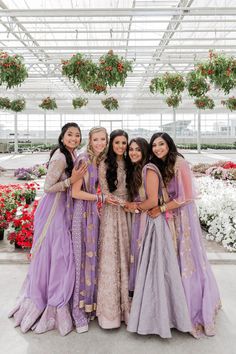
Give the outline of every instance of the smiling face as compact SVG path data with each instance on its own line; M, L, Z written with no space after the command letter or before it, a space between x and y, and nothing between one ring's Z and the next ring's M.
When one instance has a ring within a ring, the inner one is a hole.
M153 142L152 147L152 151L155 156L160 159L165 160L166 157L169 151L169 149L168 145L165 140L161 137L157 137Z
M65 147L71 152L79 146L81 141L81 137L79 129L75 127L69 127L66 131L64 135L62 140Z
M97 156L101 153L103 152L107 145L107 136L105 132L103 131L98 132L92 133L89 143L95 155Z
M136 142L133 141L130 145L129 148L129 156L132 162L133 163L137 163L141 161L142 159L142 154L141 150L139 146Z
M117 156L118 158L122 158L124 154L126 151L128 142L125 136L120 135L115 137L112 143L112 147L114 152Z

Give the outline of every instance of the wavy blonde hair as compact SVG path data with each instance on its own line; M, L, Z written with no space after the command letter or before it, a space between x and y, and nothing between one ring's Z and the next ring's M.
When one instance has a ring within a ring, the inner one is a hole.
M107 152L108 138L108 134L105 128L101 127L93 127L89 132L89 139L87 147L87 151L88 155L90 161L93 161L95 158L96 160L96 164L99 165L100 161L104 159ZM93 134L101 132L105 133L106 138L106 142L107 144L104 150L97 156L95 154L91 145L91 139L93 135Z

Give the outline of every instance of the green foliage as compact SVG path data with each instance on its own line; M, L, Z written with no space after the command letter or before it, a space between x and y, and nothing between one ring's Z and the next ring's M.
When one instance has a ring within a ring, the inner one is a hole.
M109 111L117 110L119 107L118 100L113 97L109 97L109 98L102 100L102 103L104 107L105 108Z
M181 96L176 95L172 95L166 98L166 102L169 107L177 108L182 100Z
M178 73L170 73L166 72L165 74L157 76L157 77L151 80L150 91L152 93L158 92L162 94L164 94L168 92L171 92L171 94L179 95L184 91L185 87L185 81L184 76Z
M0 97L0 109L10 109L11 105L11 102L9 98L5 97Z
M46 98L42 100L41 105L40 103L39 107L45 110L53 110L57 109L57 106L55 98L47 97Z
M8 53L0 51L0 85L1 85L5 84L7 89L12 87L19 86L23 83L28 76L27 70L25 64L24 64L21 56L17 55L10 56Z
M72 100L72 104L75 110L77 108L82 108L82 107L87 105L88 101L88 99L81 97L77 97L79 98L75 98Z
M24 110L26 105L25 99L18 99L11 101L10 109L15 112L19 112Z
M202 96L194 100L194 102L197 108L200 109L204 109L202 110L209 109L213 109L215 107L215 103L214 103L213 99L205 95Z
M187 76L186 87L190 96L193 97L199 97L206 94L210 89L210 85L208 84L206 79L199 74L199 72L192 70Z
M236 110L236 99L233 95L233 97L231 97L226 100L222 100L221 103L227 107L230 111L232 111Z
M106 85L112 87L112 86L116 86L119 84L124 87L126 76L127 78L128 72L132 72L132 62L124 59L123 57L119 57L118 55L114 54L113 50L110 50L107 54L100 57L99 62L99 75Z

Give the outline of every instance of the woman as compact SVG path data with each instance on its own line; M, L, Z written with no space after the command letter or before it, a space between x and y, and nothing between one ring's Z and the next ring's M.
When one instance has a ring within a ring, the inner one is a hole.
M103 195L98 193L98 167L101 161L104 157L108 141L108 136L105 128L99 127L95 127L90 130L89 135L89 141L86 152L80 155L76 161L75 165L78 166L84 160L89 168L83 179L77 181L72 187L72 197L75 198L74 203L74 207L72 227L72 236L75 259L76 275L75 286L73 296L73 304L72 313L76 327L77 332L80 333L88 331L88 321L94 316L96 308L97 284L97 252L99 229L99 225L98 202L103 202Z
M146 225L143 233L144 235L140 251L134 293L131 308L128 326L128 331L145 335L150 334L155 334L165 338L171 338L171 329L175 328L183 332L187 332L191 330L191 323L180 274L178 267L178 263L172 238L165 216L161 215L155 219L147 217ZM159 171L155 165L148 163L143 170L143 181L146 195L146 199L140 203L137 203L136 208L142 211L146 211L158 205L158 200L162 200L162 180Z
M168 192L168 199L163 207L157 207L150 211L150 216L156 217L162 213L168 213L168 217L169 223L173 225L171 229L176 243L179 266L192 323L192 333L195 337L199 337L204 333L210 336L215 334L214 322L216 313L221 306L220 297L217 285L206 255L202 241L202 234L195 203L195 199L197 196L192 174L188 164L178 152L173 140L167 133L157 133L152 136L150 143L152 147L152 156L151 161L157 165L161 172Z
M30 329L34 329L36 333L42 333L57 328L61 335L65 335L72 330L72 321L69 309L69 302L72 295L74 285L75 271L71 235L71 205L70 186L82 177L86 171L86 166L84 163L79 170L74 169L75 151L81 143L81 132L79 126L75 123L68 123L62 127L61 133L58 139L58 147L51 152L49 164L44 187L45 193L39 203L35 214L34 225L34 238L31 253L31 262L28 273L21 292L21 296L18 303L8 316L14 316L15 322L15 326L20 326L23 333Z
M97 313L99 325L104 329L118 328L123 320L127 323L129 311L128 280L129 258L129 246L130 242L129 238L128 221L126 213L122 207L127 199L128 195L126 184L127 163L125 155L127 154L128 138L127 133L122 130L115 130L110 135L110 140L106 159L100 163L99 170L99 182L101 187L101 191L107 196L106 201L102 208L100 229L99 252L98 281L97 308Z
M144 138L138 137L130 141L128 148L128 155L131 162L127 175L128 183L129 200L133 201L138 202L145 200L145 193L144 186L142 180L142 170L144 166L148 161L148 151L149 147L148 143ZM138 210L136 208L136 203L125 203L128 210L133 213L132 218L132 229L130 253L130 260L129 283L129 296L132 297L134 289L138 260L139 253L146 221L146 213L138 213Z

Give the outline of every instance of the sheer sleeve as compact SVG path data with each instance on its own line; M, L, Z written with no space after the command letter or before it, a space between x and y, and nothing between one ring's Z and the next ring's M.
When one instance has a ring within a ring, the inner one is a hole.
M44 188L44 192L49 193L56 192L65 191L69 185L68 183L68 179L64 180L65 181L60 181L60 179L65 170L66 166L66 162L65 158L63 154L57 154L57 152L55 152L55 157L53 156L49 164L48 170L45 181Z
M198 192L194 181L194 177L188 163L185 159L181 158L177 158L175 170L175 194L173 198L174 201L179 204L187 203L197 198L198 196Z

